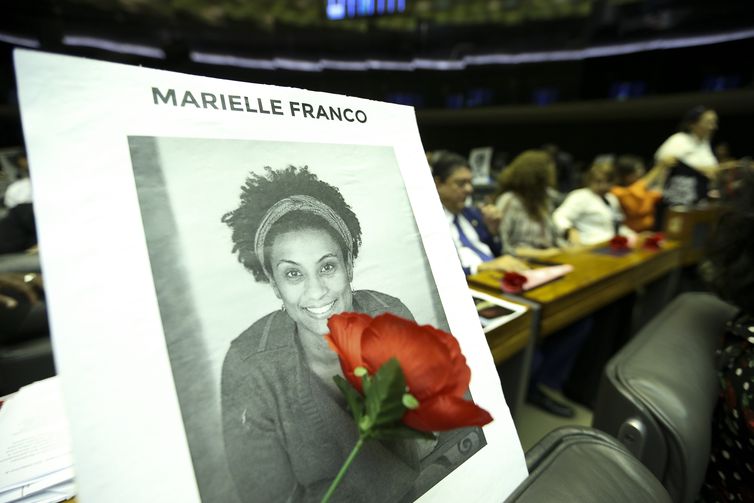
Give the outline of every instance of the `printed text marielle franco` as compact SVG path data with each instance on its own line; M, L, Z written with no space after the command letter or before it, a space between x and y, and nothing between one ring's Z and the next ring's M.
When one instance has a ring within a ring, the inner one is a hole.
M237 95L228 95L220 93L199 92L193 93L188 90L181 92L171 88L164 91L156 87L151 87L154 105L171 105L177 107L188 107L239 112L278 115L287 115L312 119L323 119L327 120L366 123L367 115L363 110L357 109L318 105L305 102L289 101L286 108L282 100L274 99L251 98L247 96Z

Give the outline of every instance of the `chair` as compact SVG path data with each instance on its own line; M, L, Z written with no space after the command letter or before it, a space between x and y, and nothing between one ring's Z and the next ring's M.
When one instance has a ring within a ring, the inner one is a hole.
M592 428L574 427L562 427L548 434L526 453L526 461L530 474L506 500L507 503L534 503L547 502L570 503L610 503L671 502L670 497L659 481L622 445L612 437Z
M734 316L736 309L708 293L686 293L675 299L607 363L601 382L593 417L593 427L615 436L661 481L675 502L693 502L704 479L710 447L711 417L718 393L714 357L726 321Z

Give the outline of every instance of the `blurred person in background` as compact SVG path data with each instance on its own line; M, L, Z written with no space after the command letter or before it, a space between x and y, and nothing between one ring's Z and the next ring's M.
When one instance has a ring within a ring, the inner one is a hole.
M679 130L662 143L655 154L655 159L676 159L676 164L669 172L664 186L662 204L658 206L658 216L662 218L665 208L671 206L693 206L708 198L711 180L715 185L718 178L723 171L737 167L740 162L734 159L718 160L712 150L710 141L718 128L718 116L715 111L699 104L688 110L681 119Z
M500 194L496 203L502 214L500 226L500 236L508 249L518 256L538 258L551 256L560 252L560 248L569 245L561 236L552 218L553 200L548 190L555 184L555 166L551 156L544 151L530 150L518 155L499 176ZM563 417L572 417L575 413L570 406L553 398L543 387L558 391L562 390L582 346L592 327L592 318L585 318L551 335L538 344L533 355L527 401L545 411Z
M560 247L567 245L552 218L552 214L555 204L550 191L556 182L555 164L549 154L543 151L529 150L517 156L498 178L499 188L496 204L501 213L501 219L499 227L499 236L508 249L518 256L537 257L545 257L559 252Z
M3 201L7 210L0 220L0 254L18 253L28 251L35 248L37 243L36 228L32 202L32 192L27 159L24 152L16 156L14 163L17 167L20 178L9 184L3 197Z
M611 193L617 197L625 216L625 225L636 232L650 231L654 229L655 219L655 208L662 196L662 188L669 168L676 163L674 158L659 160L650 171L646 172L644 162L640 157L632 155L623 155L616 158L615 167L617 178L617 184L611 188Z
M710 458L700 500L705 502L726 501L754 501L754 294L754 185L754 172L748 171L742 172L742 182L731 202L732 210L721 217L701 270L702 274L713 290L724 300L739 308L737 315L726 324L721 347L716 356L719 382L719 396L712 418L712 432Z
M709 178L714 178L719 171L736 165L738 161L731 159L720 162L712 151L710 140L718 128L719 122L718 116L715 111L704 106L700 105L688 110L683 116L679 125L679 130L662 143L655 155L656 160L673 158L679 161Z
M9 184L3 197L4 206L10 209L20 204L32 203L32 193L31 182L29 176L29 172L28 161L25 153L19 153L13 161L18 170L18 178Z
M466 276L485 270L520 271L527 268L526 264L511 256L503 254L503 245L498 234L501 217L498 209L493 205L486 205L480 208L467 205L467 201L473 192L472 173L465 158L455 153L443 151L431 155L432 172L436 187L445 212L453 241Z
M550 155L554 163L556 181L553 187L552 195L558 195L555 201L555 206L559 206L563 201L566 194L571 191L580 186L582 177L580 173L580 167L574 160L573 156L569 153L564 151L556 144L549 143L541 146L541 150Z
M566 236L571 244L578 245L592 245L607 241L619 234L632 238L636 234L622 223L625 218L618 199L610 192L616 181L615 170L611 162L595 162L587 173L586 180L586 187L572 191L566 198L562 205L554 211L553 218L559 230Z

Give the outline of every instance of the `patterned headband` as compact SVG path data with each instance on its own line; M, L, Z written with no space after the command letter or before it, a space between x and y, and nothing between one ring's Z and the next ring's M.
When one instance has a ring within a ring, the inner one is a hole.
M277 202L266 212L255 235L254 246L255 253L267 276L271 278L271 274L266 268L264 258L264 247L267 236L273 225L285 215L294 211L303 211L322 217L341 237L347 246L347 263L350 267L352 260L353 241L351 233L344 221L332 208L313 197L306 195L293 195Z

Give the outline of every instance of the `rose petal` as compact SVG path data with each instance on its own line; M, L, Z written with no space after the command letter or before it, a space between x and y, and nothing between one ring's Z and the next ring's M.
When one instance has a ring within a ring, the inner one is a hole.
M457 339L451 335L443 333L447 337L442 337L441 341L445 344L448 349L451 361L451 365L448 374L448 379L444 388L438 391L438 394L447 394L459 397L463 396L470 385L471 371L467 364Z
M324 336L330 347L338 354L344 377L361 392L361 380L352 373L356 367L365 365L361 356L362 337L364 330L373 319L367 315L359 313L340 313L329 318L328 323L330 333Z
M445 431L461 427L476 426L482 426L489 423L493 419L489 413L472 402L458 397L443 395L420 403L417 409L407 411L403 418L404 424L417 430L429 432Z
M410 392L420 401L431 397L446 386L448 379L453 378L450 374L452 361L448 347L443 341L442 337L453 337L427 325L423 326L388 313L379 316L365 329L362 339L362 356L368 367L377 369L393 356L399 361Z

